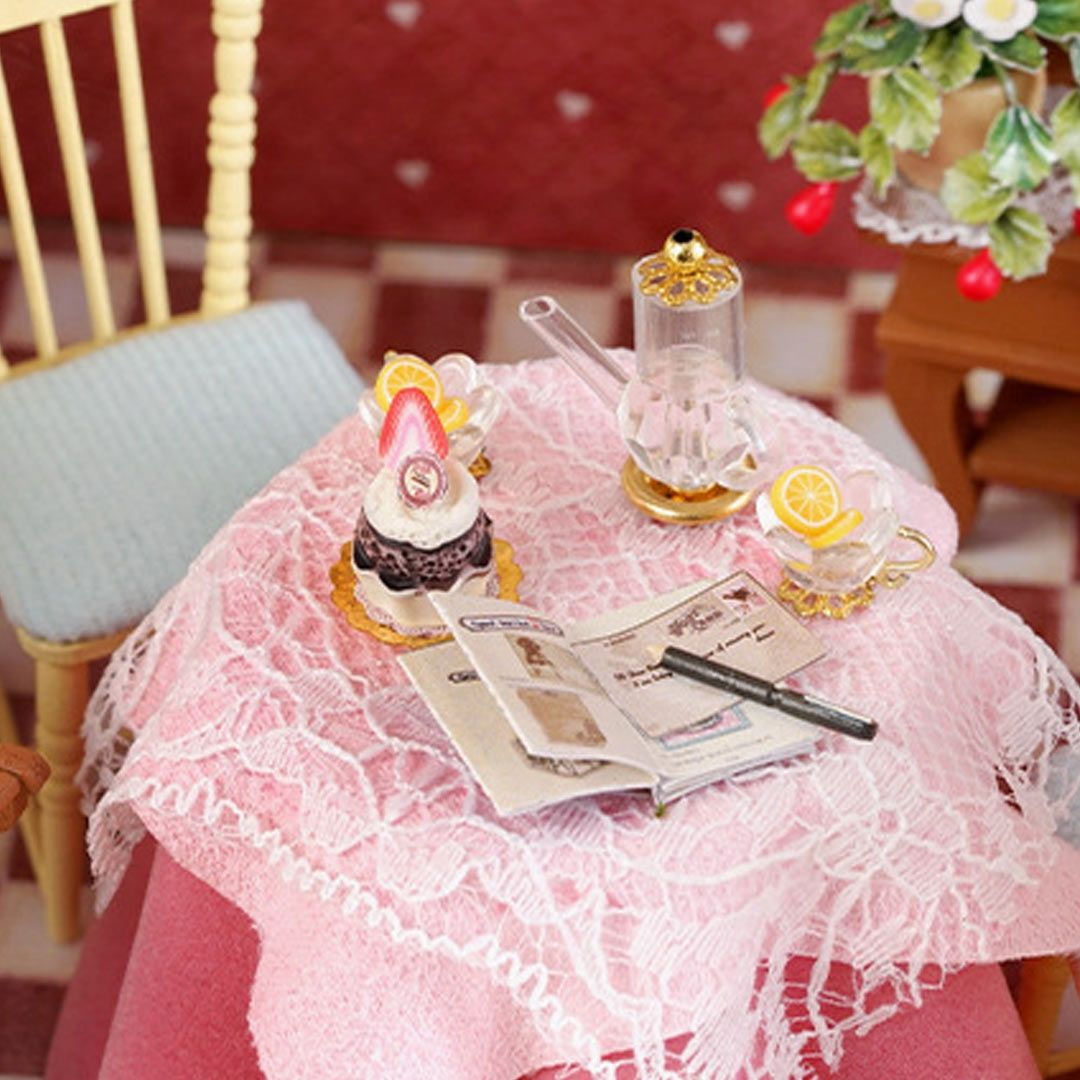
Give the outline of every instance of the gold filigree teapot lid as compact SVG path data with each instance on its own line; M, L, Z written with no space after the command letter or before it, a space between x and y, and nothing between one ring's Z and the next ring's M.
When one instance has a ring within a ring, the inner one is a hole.
M730 257L712 249L698 231L688 228L679 228L669 235L661 251L646 257L637 266L637 286L644 295L657 297L665 306L678 307L688 303L709 304L725 293L737 290L741 279L737 265Z

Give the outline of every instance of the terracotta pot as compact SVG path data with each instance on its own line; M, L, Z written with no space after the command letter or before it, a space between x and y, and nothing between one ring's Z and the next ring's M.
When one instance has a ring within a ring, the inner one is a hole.
M939 189L946 170L962 158L981 149L993 120L1007 104L1002 85L996 77L982 78L944 96L940 133L927 154L922 155L909 151L897 151L895 155L898 172L913 185L934 192ZM1019 101L1038 115L1044 104L1047 86L1046 68L1034 73L1015 71L1011 73Z

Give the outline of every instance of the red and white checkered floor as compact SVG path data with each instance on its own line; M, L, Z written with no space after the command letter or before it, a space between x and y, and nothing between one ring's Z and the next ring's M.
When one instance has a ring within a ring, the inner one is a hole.
M253 293L257 299L299 297L307 300L360 372L370 380L386 348L416 352L430 359L456 349L488 361L505 362L544 354L544 349L516 316L521 298L551 292L603 344L631 344L630 259L591 254L541 253L334 240L261 238L255 243ZM873 343L874 324L891 291L892 277L882 273L748 267L746 356L750 373L767 384L811 400L921 479L930 480L926 467L895 417L882 389L883 362ZM1075 499L993 487L986 493L978 522L956 557L956 567L1019 614L1080 673L1080 516ZM79 946L55 946L45 938L40 907L20 845L11 834L0 836L0 1080L40 1077L64 986L78 960ZM72 342L88 335L77 261L66 229L42 237L61 339ZM8 237L0 231L0 342L12 360L32 354L32 339ZM166 237L166 252L175 310L189 310L198 304L201 233L176 231ZM119 320L138 313L139 303L131 242L126 230L106 233L110 281ZM974 403L985 405L997 386L991 373L976 373L968 389ZM4 676L17 690L26 673L17 668ZM0 672L8 654L0 633Z

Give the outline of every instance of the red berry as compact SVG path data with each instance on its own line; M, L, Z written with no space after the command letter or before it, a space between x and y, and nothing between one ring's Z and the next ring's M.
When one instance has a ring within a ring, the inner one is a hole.
M820 231L828 221L835 203L838 186L836 182L830 181L816 184L802 191L789 200L785 209L785 215L790 224L806 235L812 235Z
M989 249L983 249L960 267L957 276L957 285L960 292L966 299L978 302L986 301L994 297L1001 288L1003 275L992 259Z
M763 99L763 110L767 110L772 105L781 97L788 92L789 87L786 83L780 82L773 85L766 93Z
M1080 236L1080 206L1078 208L1074 210L1073 221L1074 231Z
M405 387L394 395L380 431L379 454L391 468L411 454L424 451L443 459L447 456L449 449L447 436L439 417L426 394L417 387Z

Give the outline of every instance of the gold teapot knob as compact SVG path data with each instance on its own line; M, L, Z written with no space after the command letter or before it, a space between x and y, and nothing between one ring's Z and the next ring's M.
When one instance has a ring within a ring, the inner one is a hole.
M713 250L698 231L685 227L674 230L667 238L661 251L641 261L638 268L638 286L644 295L657 297L664 304L671 307L679 307L689 302L708 304L722 294L736 290L741 280L737 266L731 258Z
M696 230L688 228L681 228L672 232L665 242L663 249L664 257L684 272L694 271L711 250L702 235Z

